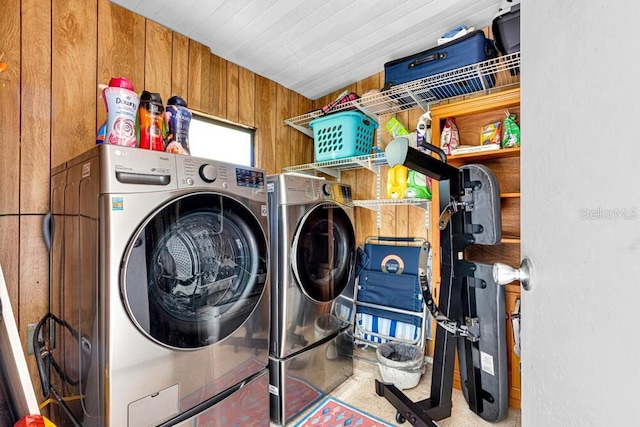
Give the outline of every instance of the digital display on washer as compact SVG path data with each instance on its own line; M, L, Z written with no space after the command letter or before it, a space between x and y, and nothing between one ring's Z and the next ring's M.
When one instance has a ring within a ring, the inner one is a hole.
M236 168L236 181L238 186L254 188L263 188L265 180L264 179L264 172L248 169Z

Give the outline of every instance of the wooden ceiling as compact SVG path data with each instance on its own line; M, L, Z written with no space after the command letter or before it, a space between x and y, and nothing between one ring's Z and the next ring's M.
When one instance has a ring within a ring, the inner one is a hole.
M490 24L502 4L510 0L243 0L110 0L113 2L207 46L217 55L278 83L311 99L318 98L383 70L384 63L436 46L438 37L461 24L480 29Z

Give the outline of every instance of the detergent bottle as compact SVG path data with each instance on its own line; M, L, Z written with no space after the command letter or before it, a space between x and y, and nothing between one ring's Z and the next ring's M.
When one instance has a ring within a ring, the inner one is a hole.
M405 192L407 188L407 183L409 168L399 164L389 168L387 178L387 197L390 199L400 199L404 197Z
M152 93L145 90L140 94L140 105L138 111L136 128L138 135L139 147L145 149L149 149L157 151L165 151L164 139L165 133L164 112L164 108L160 94L156 93Z
M166 151L176 154L190 155L189 140L189 126L192 118L192 114L187 107L187 103L179 96L173 96L168 100L165 112L165 119L167 127Z
M407 180L407 187L404 193L404 197L409 198L417 198L431 200L432 196L430 188L430 179L422 173L417 172L413 170L409 170Z
M103 89L102 94L107 112L107 119L102 142L112 144L133 147L137 146L135 127L136 114L139 106L139 96L134 92L132 83L127 78L121 77L116 78L111 78L108 86Z

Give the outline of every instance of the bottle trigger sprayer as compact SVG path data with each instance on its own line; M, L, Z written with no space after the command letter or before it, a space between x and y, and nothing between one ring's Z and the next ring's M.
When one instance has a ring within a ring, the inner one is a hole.
M425 144L431 144L432 139L431 132L431 118L430 111L426 111L419 119L416 127L417 137L417 147L421 147L425 148L429 147Z

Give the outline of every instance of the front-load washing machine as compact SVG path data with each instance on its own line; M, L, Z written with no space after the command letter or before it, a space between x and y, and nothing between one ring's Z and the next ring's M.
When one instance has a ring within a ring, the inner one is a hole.
M52 337L49 351L56 363L47 373L52 396L60 396L68 415L58 414L58 425L76 425L101 427L191 425L197 420L207 425L269 425L268 360L269 316L268 233L266 179L263 170L188 156L103 144L52 170L51 325Z
M355 232L351 215L351 186L313 177L294 174L280 174L267 177L268 189L271 257L271 329L269 366L272 421L284 425L302 411L351 376L353 369L353 342L352 329L353 287L356 246Z

